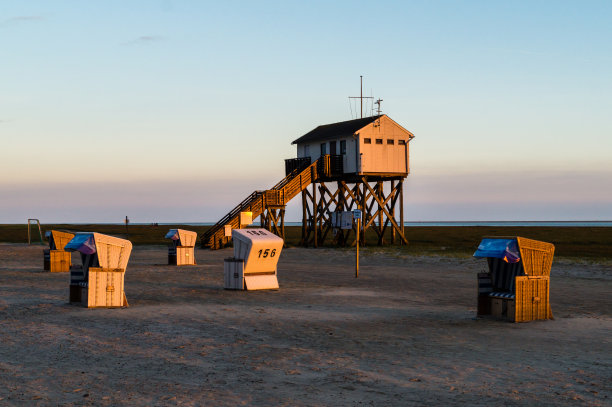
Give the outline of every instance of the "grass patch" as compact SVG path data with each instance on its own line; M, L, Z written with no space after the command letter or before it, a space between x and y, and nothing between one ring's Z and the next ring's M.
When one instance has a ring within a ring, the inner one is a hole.
M366 247L384 251L390 254L396 253L410 255L432 255L454 257L470 257L476 249L483 236L520 236L553 243L556 247L555 256L588 261L612 261L612 227L566 227L464 226L431 227L419 226L417 227L406 227L406 236L410 243L408 246L399 246L397 237L395 245L379 247L377 234L371 228L366 235ZM148 225L130 225L126 231L125 225L97 224L78 225L72 224L58 224L56 225L42 225L43 233L47 230L56 229L77 232L97 232L127 238L136 245L164 245L169 242L164 237L169 228L182 228L195 231L201 236L210 226L162 225L158 226ZM27 224L11 224L9 225L0 225L0 242L27 243ZM286 244L291 247L299 245L301 238L301 228L294 226L286 227ZM32 243L40 242L37 229L33 227ZM327 239L326 247L334 247L330 242L330 235ZM391 232L384 237L388 243L391 239Z

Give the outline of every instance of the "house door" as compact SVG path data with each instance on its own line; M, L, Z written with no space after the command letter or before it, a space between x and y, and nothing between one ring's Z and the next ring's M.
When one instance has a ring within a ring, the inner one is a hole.
M330 144L330 155L335 155L337 154L336 147L336 141L331 141Z

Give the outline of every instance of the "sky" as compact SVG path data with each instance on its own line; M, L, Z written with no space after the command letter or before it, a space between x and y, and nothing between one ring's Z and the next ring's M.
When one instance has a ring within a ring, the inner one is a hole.
M383 99L382 111L417 137L410 144L410 174L405 183L405 221L546 220L612 220L612 3L607 1L255 1L31 1L23 2L0 0L0 223L24 223L31 217L46 223L120 222L128 215L132 222L215 222L254 190L267 189L284 177L284 159L296 157L296 147L290 143L316 126L355 118L356 107L347 97L359 95L359 76L364 76L364 94ZM287 221L301 221L300 199L289 204Z

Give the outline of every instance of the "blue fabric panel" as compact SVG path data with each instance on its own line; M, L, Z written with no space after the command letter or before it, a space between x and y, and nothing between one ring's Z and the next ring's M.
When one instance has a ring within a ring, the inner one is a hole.
M179 238L178 230L176 229L170 229L168 233L165 235L165 239L166 238L174 240L178 240Z
M65 247L64 250L78 251L84 254L91 254L96 253L96 248L94 239L93 234L89 233L77 233L75 237L71 239Z
M473 256L479 258L499 258L504 260L509 263L516 263L520 261L520 253L516 239L489 239L487 238L482 240Z

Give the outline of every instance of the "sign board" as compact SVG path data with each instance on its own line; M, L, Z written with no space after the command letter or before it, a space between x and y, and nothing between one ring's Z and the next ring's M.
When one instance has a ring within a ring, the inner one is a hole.
M240 212L240 225L241 227L251 225L253 222L253 216L252 212Z
M339 228L338 213L340 212L332 212L331 215L331 220L332 228L337 229L335 228Z
M362 211L360 210L353 210L353 215L354 219L356 219L357 220L362 218Z
M345 211L341 212L331 212L331 220L332 228L337 229L352 229L353 225L352 226L353 220L353 213L349 211Z
M340 228L343 229L352 229L353 225L353 213L349 211L346 211L342 212Z

